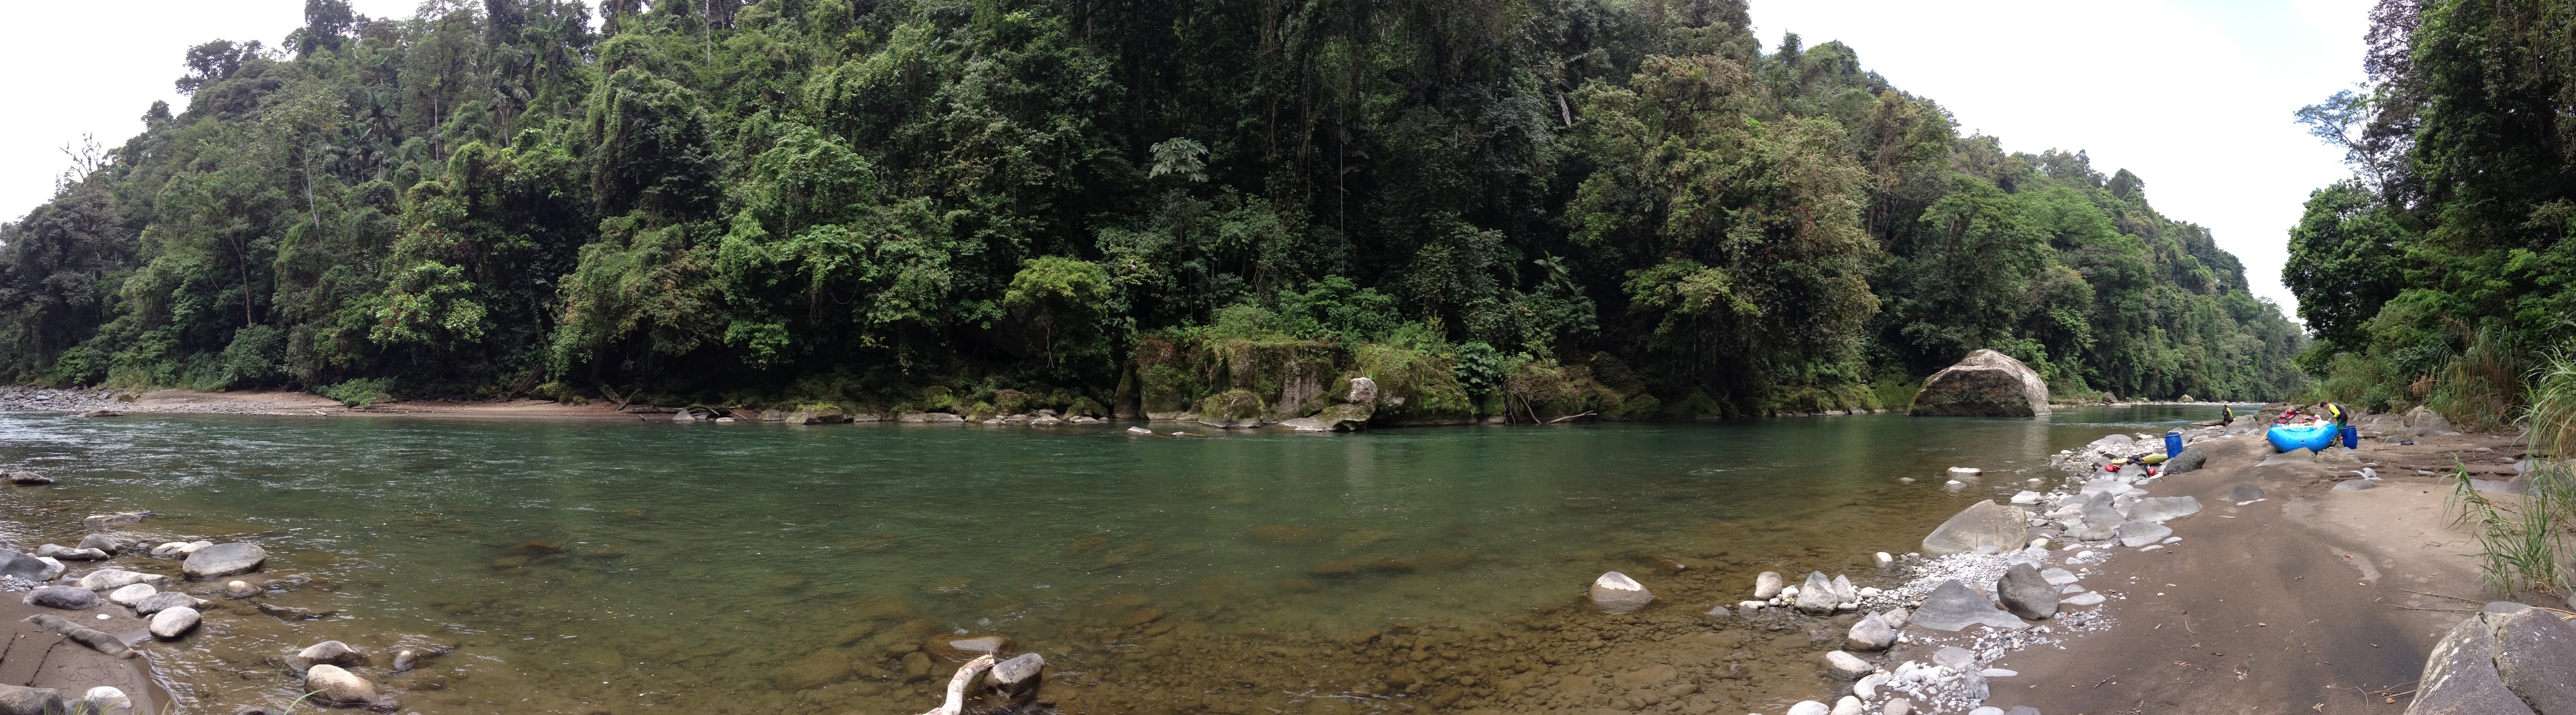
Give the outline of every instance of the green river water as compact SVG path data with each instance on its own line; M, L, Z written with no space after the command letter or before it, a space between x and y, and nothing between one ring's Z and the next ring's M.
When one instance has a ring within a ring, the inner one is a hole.
M379 654L367 674L419 713L916 713L936 705L948 633L997 634L1050 660L1047 699L1076 712L1356 713L1445 709L1542 710L1569 704L1740 713L1810 684L1813 667L1745 670L1810 639L1788 627L1706 622L1697 613L1744 597L1757 570L1867 574L1872 551L1909 552L1932 527L1973 500L1999 497L2048 472L2046 456L2114 431L2149 432L2216 415L2216 406L2076 408L2039 420L1850 416L1705 423L1391 429L1341 436L1186 428L1210 437L1129 436L1116 426L1064 429L956 426L139 416L110 419L0 413L0 467L45 471L60 485L0 491L0 534L28 545L78 540L84 514L151 510L128 538L253 540L270 548L268 604L330 615L305 621L225 600L187 642L146 647L156 668L188 713L294 698L283 655L327 637ZM1692 692L1617 692L1563 679L1592 653L1647 658L1691 629L1739 664L1695 666L1709 681ZM1647 613L1615 617L1576 607L1586 584L1605 569L1631 573L1662 597ZM382 668L395 647L437 653L422 670L396 676ZM1945 490L1944 468L1983 467L1981 482ZM123 566L176 574L176 562L128 557Z

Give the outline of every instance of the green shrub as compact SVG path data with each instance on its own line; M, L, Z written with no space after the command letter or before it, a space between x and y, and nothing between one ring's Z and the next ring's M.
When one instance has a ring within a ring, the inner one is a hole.
M350 407L364 408L392 398L388 390L394 385L392 378L355 379L317 389L320 395L340 401Z

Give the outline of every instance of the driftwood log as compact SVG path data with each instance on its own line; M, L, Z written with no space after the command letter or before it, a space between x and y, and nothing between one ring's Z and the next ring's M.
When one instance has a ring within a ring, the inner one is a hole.
M970 686L977 678L994 665L995 659L991 654L979 656L960 667L953 676L947 688L943 705L921 715L961 715L964 708L966 694Z

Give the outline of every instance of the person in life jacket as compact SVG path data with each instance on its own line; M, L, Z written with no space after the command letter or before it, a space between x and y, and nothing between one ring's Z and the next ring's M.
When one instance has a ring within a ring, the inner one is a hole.
M2346 408L2337 403L2328 402L2323 404L2324 409L2330 420L2339 425L2349 424L2350 414Z

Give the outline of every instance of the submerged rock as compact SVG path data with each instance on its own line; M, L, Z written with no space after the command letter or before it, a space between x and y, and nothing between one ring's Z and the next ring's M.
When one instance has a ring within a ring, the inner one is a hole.
M1984 596L1956 580L1948 580L1937 586L1911 616L1911 623L1930 629L1946 631L1957 631L1970 625L1983 624L1998 628L2017 629L2027 627L2026 623L1997 607Z
M228 597L234 599L245 599L258 595L261 591L258 587L241 580L234 580L227 583L224 589L224 594Z
M263 564L267 554L264 548L256 544L239 542L213 545L196 551L188 555L182 566L183 571L190 579L209 579L255 571Z
M2058 612L2058 591L2040 571L2027 563L2012 566L1997 583L1995 589L2005 608L2015 615L2028 620L2043 620L2053 617Z
M6 473L8 483L23 486L37 486L53 484L54 480L39 473L28 471L16 471Z
M2265 493L2260 487L2250 482L2239 482L2232 490L2228 498L2235 502L2248 502L2265 498Z
M1999 550L2020 548L2025 542L2029 515L2027 511L1985 500L1968 507L1946 521L1922 540L1922 552L1929 557L1977 551L1991 546Z
M1915 416L2031 416L2051 414L2046 383L2036 372L2018 360L1993 350L1980 349L1972 352L1965 359L1928 377L1907 411Z
M365 665L369 660L363 653L337 640L327 640L308 647L287 658L288 665L295 670L304 671L322 665L335 666Z
M1626 613L1638 610L1649 604L1653 599L1652 593L1640 583L1620 572L1610 571L1597 578L1588 591L1588 599L1602 610L1613 613Z

